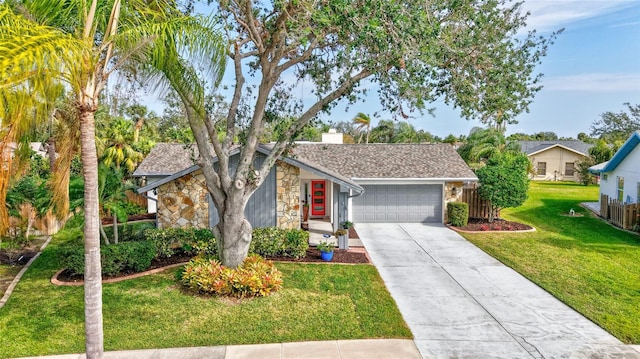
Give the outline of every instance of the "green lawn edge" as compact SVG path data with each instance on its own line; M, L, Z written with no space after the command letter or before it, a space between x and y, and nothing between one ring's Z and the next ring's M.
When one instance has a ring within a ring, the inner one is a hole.
M275 263L284 275L284 288L270 297L238 301L199 296L184 291L176 280L177 268L157 274L121 282L103 285L103 304L105 347L106 351L157 348L207 346L371 338L413 338L410 331L374 266L370 265L343 265ZM84 351L83 288L51 285L50 279L59 268L57 261L58 243L54 240L27 271L8 302L0 311L0 358L9 357L79 353Z
M543 182L532 182L528 200L521 207L502 210L503 218L529 224L536 228L536 232L520 233L462 233L464 237L492 256L520 273L624 342L640 344L640 245L640 236L614 227L595 215L589 210L580 206L581 202L598 202L598 186L585 186L573 183ZM572 209L583 217L565 216Z

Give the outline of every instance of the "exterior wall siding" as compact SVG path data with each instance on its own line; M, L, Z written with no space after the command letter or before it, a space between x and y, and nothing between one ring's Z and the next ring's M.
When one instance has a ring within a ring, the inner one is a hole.
M572 163L576 164L586 157L576 153L559 147L556 147L528 156L533 165L535 170L539 167L536 165L540 162L546 162L546 175L534 175L532 180L544 180L573 181L579 182L579 177L577 171L577 166L574 166L575 172L573 176L565 176L565 163Z
M276 168L272 168L268 176L264 180L260 187L256 190L248 202L245 211L246 217L254 228L276 226ZM210 198L209 200L211 204L209 207L209 225L213 228L219 221L219 216L216 208ZM235 173L235 169L238 163L238 156L233 156L230 161L231 173ZM256 167L261 166L265 159L265 155L259 154L256 158L254 164Z
M624 178L623 202L628 203L637 203L638 195L638 183L640 183L640 145L637 145L624 159L616 168L615 170L607 173L607 181L603 180L601 174L600 189L600 193L605 194L611 198L616 199L618 198L617 188L618 184L617 180L619 176Z

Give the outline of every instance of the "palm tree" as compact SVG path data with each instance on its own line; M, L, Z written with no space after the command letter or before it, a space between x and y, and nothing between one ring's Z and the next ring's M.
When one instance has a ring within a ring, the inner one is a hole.
M361 112L352 119L353 124L356 125L356 130L359 132L366 131L365 143L369 143L369 138L371 127L371 118L367 115ZM363 134L361 134L358 140L358 143L361 143Z
M194 46L190 54L199 59L207 59L208 69L218 74L223 65L219 37L204 36L210 33L199 19L185 15L175 7L175 2L170 0L142 1L102 0L33 0L29 1L6 1L0 5L0 81L0 97L13 100L2 105L1 110L14 112L6 120L3 113L2 144L18 135L18 125L26 123L33 117L31 112L17 111L18 99L27 87L32 86L37 91L26 91L27 95L42 97L53 82L64 81L70 90L79 120L81 158L83 166L84 187L85 241L85 320L86 352L87 358L101 358L103 354L102 295L100 253L98 185L98 165L95 136L95 114L99 106L101 93L106 86L110 75L128 65L141 70L150 63L160 63L165 56L176 57L176 48ZM61 153L67 149L57 147Z
M133 171L137 165L143 158L143 154L137 151L131 146L131 142L134 141L135 132L133 123L122 118L118 117L106 123L101 135L103 142L106 146L101 154L101 161L108 167L114 166L117 171L123 166L129 173Z
M468 137L466 143L459 148L458 152L467 164L477 167L481 164L485 162L494 155L502 153L509 153L516 154L520 153L520 146L514 141L507 141L503 133L493 128L486 128L474 127L470 132Z
M378 125L371 130L371 141L378 143L391 143L394 137L395 133L395 125L393 121L389 120L379 120Z

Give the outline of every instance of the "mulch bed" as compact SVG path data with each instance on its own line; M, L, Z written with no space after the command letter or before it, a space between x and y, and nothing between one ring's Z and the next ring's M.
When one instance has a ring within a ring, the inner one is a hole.
M267 259L274 261L308 263L331 263L354 264L365 264L370 263L365 251L347 250L342 250L338 249L334 250L333 259L329 262L323 261L320 257L320 251L314 248L309 248L306 252L306 256L300 259L296 259L289 257L267 257Z
M524 231L534 229L531 226L517 222L508 221L501 219L496 219L490 224L487 219L470 218L467 225L463 227L453 227L456 229L467 231L475 232L490 231Z
M30 242L25 246L21 248L7 248L0 250L0 264L6 264L14 266L20 266L24 265L39 252L40 248L46 240L47 236L41 236L30 240Z
M311 248L307 250L305 258L296 259L289 257L267 257L266 259L273 261L304 263L330 263L353 264L366 264L370 263L366 253L362 250L343 250L335 249L332 261L328 262L321 260L319 249ZM184 255L177 255L167 258L154 259L149 268L145 271L148 271L190 261L192 257ZM70 270L66 269L57 275L57 280L61 282L71 283L82 282L84 278L83 275L73 275ZM131 272L125 272L114 276L103 275L103 280L115 279L130 276L137 273Z
M32 258L38 253L38 250L33 248L24 248L26 249L14 250L4 250L0 251L0 264L6 264L14 266L20 266L24 265Z
M185 255L175 255L168 258L163 258L153 259L150 267L145 271L150 271L152 270L190 261L192 257ZM65 269L59 275L58 273L57 279L62 282L82 282L84 278L83 275L74 275L69 269ZM130 276L137 273L133 272L124 272L117 275L102 275L103 280L113 279Z

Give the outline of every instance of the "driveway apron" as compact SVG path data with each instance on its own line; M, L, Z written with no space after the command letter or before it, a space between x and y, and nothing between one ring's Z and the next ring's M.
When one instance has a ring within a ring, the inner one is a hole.
M480 250L457 233L442 225L413 223L405 224L371 224L359 223L356 230L412 332L417 346L424 358L640 358L640 353L620 341L519 274Z

